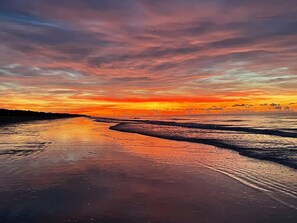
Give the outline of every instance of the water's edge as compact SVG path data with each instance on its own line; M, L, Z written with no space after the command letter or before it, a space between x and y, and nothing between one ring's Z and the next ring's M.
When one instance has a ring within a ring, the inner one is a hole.
M253 152L253 150L247 150L235 145L229 144L220 140L212 139L195 138L180 136L161 135L146 131L147 132L141 131L136 130L138 129L133 129L125 128L125 127L127 123L119 123L115 125L108 128L111 130L119 131L121 132L132 133L149 136L159 138L178 141L183 141L202 144L209 145L225 149L230 149L236 151L241 155L256 159L270 161L287 166L296 170L297 168L297 164L286 159L282 159L278 157L270 156L266 154L261 154Z

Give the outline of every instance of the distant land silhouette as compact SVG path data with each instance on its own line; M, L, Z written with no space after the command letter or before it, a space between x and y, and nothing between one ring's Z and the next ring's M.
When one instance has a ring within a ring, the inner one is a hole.
M64 113L54 113L40 112L24 110L16 110L0 109L0 125L3 125L13 123L14 123L37 120L47 120L65 118L81 117L85 115L72 114Z

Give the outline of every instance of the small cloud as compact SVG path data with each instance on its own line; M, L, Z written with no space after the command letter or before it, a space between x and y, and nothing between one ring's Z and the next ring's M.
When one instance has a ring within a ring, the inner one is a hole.
M234 107L242 107L249 108L253 106L254 105L248 104L235 104L231 106Z
M270 107L274 108L272 109L281 110L282 108L282 106L280 104L272 103L271 102Z
M205 110L210 111L220 111L225 109L223 107L213 106L208 108Z
M280 105L281 104L271 103L270 106L273 107L279 107Z

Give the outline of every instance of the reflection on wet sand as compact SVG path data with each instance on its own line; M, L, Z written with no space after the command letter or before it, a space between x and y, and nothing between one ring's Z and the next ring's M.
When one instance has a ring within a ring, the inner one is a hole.
M259 161L240 156L232 151L218 149L208 146L184 142L177 142L112 131L108 130L109 124L93 122L87 119L78 118L65 120L41 121L7 127L5 131L12 134L0 133L0 151L11 150L29 150L32 143L42 143L42 152L32 153L26 156L18 156L14 154L4 154L0 156L0 218L4 222L115 222L244 222L295 222L297 215L293 196L296 192L296 171L273 163ZM248 183L260 188L251 187Z

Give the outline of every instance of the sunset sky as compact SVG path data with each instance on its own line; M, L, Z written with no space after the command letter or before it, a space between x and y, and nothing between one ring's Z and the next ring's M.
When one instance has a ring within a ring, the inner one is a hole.
M67 0L0 0L0 107L11 109L25 109L58 112L67 112L106 116L154 114L191 114L214 113L259 112L284 112L297 111L297 0L291 0Z

